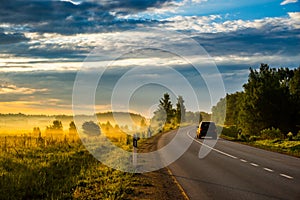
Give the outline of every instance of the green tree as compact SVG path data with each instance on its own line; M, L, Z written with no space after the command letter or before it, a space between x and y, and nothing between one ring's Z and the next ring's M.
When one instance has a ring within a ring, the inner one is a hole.
M182 96L178 96L177 100L176 109L176 115L175 113L176 119L176 123L181 124L179 123L185 122L186 113L186 109L184 103L183 97Z
M226 98L221 98L218 103L214 106L212 108L212 118L214 119L212 119L215 123L219 124L223 124L224 122L226 111Z
M297 95L295 96L300 97L300 67L299 67L293 71L293 75L290 75L290 78L291 76L288 86L289 84L289 88L291 95Z
M259 70L254 70L250 68L249 78L247 83L243 85L245 91L226 95L226 98L221 99L212 109L213 115L217 122L221 119L226 107L226 112L225 125L236 125L243 129L244 133L254 135L259 135L260 131L266 129L273 127L282 131L282 133L286 134L290 131L296 133L299 131L300 119L300 66L296 69L291 70L287 68L271 68L266 64L261 64Z
M212 113L213 121L214 121L218 124L223 124L229 126L239 126L240 122L240 118L239 118L241 110L241 104L243 100L244 96L244 92L238 92L231 94L227 94L225 98L221 98L215 107L214 105L212 109Z
M199 124L199 123L202 119L202 114L205 112L196 112L186 111L185 116L185 122L193 124Z
M297 133L299 131L300 127L300 67L299 67L292 72L294 72L292 77L290 80L289 85L289 89L291 96L291 100L292 104L291 105L294 109L292 110L291 117L291 123L295 126L293 126L294 128L290 130L293 131L295 133Z
M196 120L197 115L199 119L200 113L201 112L196 112L196 113L189 111L188 110L185 114L185 121L189 123L194 123L198 124L200 122Z
M245 92L237 92L233 94L227 94L226 99L226 113L225 124L231 126L231 125L235 125L239 126L240 122L239 117L241 109L241 102L243 101L244 93Z
M163 98L161 98L159 102L158 110L154 112L158 121L162 121L165 117L166 123L170 123L172 119L174 116L174 111L172 107L172 105L169 94L167 93L165 93Z
M290 115L291 109L289 105L290 101L290 98L287 85L288 85L288 78L290 74L288 70L271 68L266 64L261 64L259 71L254 70L250 69L250 73L248 81L244 86L245 94L242 104L241 121L244 127L248 133L253 134L257 134L261 130L266 128L273 127L279 128L285 132L290 128Z
M212 119L212 115L206 112L201 111L200 113L200 117L201 121L211 121ZM197 119L200 119L198 117L197 115Z

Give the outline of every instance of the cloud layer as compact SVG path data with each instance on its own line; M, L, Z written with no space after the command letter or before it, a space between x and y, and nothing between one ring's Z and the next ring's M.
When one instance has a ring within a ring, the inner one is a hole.
M21 1L1 0L0 15L1 23L22 26L20 28L34 32L52 32L64 34L71 34L93 32L102 32L113 31L121 29L127 29L136 24L140 24L141 20L134 20L116 21L116 15L125 15L142 11L152 7L159 8L170 0L156 0L142 1L138 0L118 1L117 0L111 1L83 1L77 5L69 1L34 1L36 0Z
M296 0L285 0L280 3L269 0L259 0L234 2L223 0L146 0L40 0L0 0L0 81L0 109L10 108L11 111L23 106L25 110L36 109L38 113L43 110L43 105L49 105L49 109L59 109L65 112L71 109L72 90L76 72L80 69L85 58L96 47L102 54L97 60L107 64L111 59L106 52L120 52L128 49L129 44L136 42L139 38L139 44L145 47L149 47L151 42L155 44L163 44L157 48L163 50L164 41L172 40L175 45L185 47L180 38L172 38L172 35L155 35L150 32L139 32L129 31L135 28L152 27L161 30L173 30L197 41L208 53L216 63L225 82L225 86L228 92L241 91L242 84L246 81L249 67L256 67L261 63L268 63L275 67L298 67L300 63L300 35L300 11ZM139 56L134 49L114 63L116 72L107 74L105 78L106 83L100 93L105 97L99 97L99 108L108 109L110 102L108 97L113 89L112 85L120 76L119 72L134 66L140 66L145 68L170 66L189 76L192 82L196 80L196 74L187 63L170 54L164 54L158 51L148 53L138 48ZM205 64L199 55L193 55L200 63ZM205 84L199 84L204 87L197 86L200 91L205 91ZM147 75L160 78L160 73ZM136 106L142 111L142 105ZM173 82L175 77L168 77ZM208 106L208 99L203 105Z

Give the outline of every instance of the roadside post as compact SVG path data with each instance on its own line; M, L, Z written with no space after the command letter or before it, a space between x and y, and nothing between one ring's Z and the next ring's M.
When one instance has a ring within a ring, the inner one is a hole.
M150 126L149 126L147 130L147 138L153 137L152 136L152 134Z
M138 141L139 139L138 134L134 134L133 137L133 147L136 148L138 147Z
M136 168L137 162L137 155L138 141L140 139L139 137L139 133L138 135L137 133L133 135L133 164Z

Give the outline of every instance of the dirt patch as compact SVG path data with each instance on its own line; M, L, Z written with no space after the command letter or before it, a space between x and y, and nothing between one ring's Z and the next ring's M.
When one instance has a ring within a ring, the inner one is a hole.
M157 199L166 200L184 200L188 199L183 195L182 190L181 190L172 176L168 171L168 169L164 168L156 171L140 174L135 174L136 177L138 177L138 181L136 181L134 186L135 192L131 195L130 199L152 199L159 200ZM161 135L161 134L148 139L140 144L139 145L138 152L149 152L157 150L157 143Z

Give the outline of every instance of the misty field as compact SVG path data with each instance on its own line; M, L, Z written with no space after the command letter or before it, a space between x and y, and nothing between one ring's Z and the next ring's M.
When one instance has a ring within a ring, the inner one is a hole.
M80 140L76 140L65 138L60 139L46 138L38 138L22 136L0 137L0 199L128 199L135 193L134 184L140 184L139 177L133 174L121 172L107 167L102 164L89 153L82 144Z

